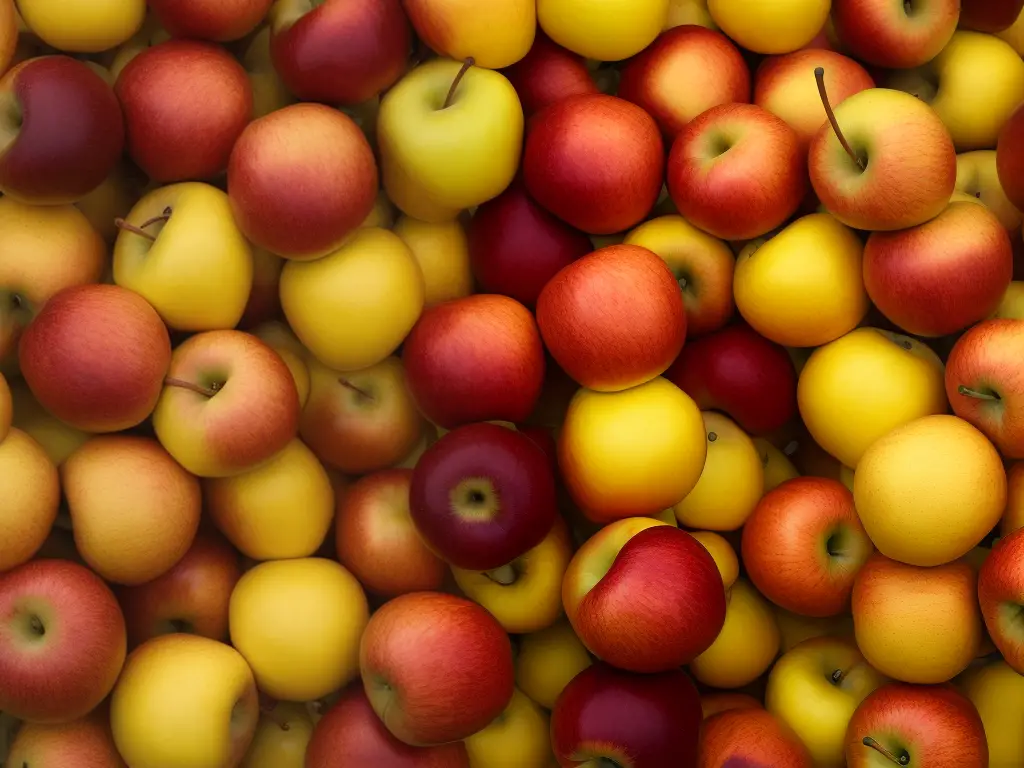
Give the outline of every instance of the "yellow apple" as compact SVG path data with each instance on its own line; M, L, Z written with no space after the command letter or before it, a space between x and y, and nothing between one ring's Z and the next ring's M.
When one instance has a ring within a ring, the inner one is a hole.
M244 574L232 593L229 609L230 641L250 664L261 692L273 698L289 701L307 701L320 698L343 687L359 675L359 641L369 619L368 604L360 584L351 573L337 562L319 558L304 558L260 563Z
M99 53L115 47L126 41L140 29L146 16L146 0L18 0L17 7L23 20L30 30L45 43L61 51L71 53Z
M506 710L487 727L466 739L464 743L469 757L470 768L547 768L553 756L549 732L549 715L520 690L516 689Z
M819 33L828 19L831 6L830 0L775 0L768 2L761 0L708 0L708 7L711 17L724 33L739 45L755 53L768 54L782 54L792 52L809 44Z
M1013 281L1009 285L993 317L997 318L1014 319L1024 320L1024 281Z
M781 641L781 649L784 654L806 640L819 637L836 637L852 640L854 636L854 629L852 616L848 614L836 617L820 618L802 616L775 606L776 618L780 633Z
M563 618L544 630L519 636L518 651L515 659L517 687L538 704L547 709L552 709L559 694L575 676L591 665L592 659L585 647L576 634L567 619Z
M707 411L702 413L706 434L706 460L699 480L690 492L673 507L680 525L690 528L718 531L731 531L740 528L754 509L764 492L764 467L759 453L751 438L729 418L717 412Z
M12 382L10 389L13 409L12 426L23 431L39 443L53 464L59 467L68 457L92 436L88 433L77 429L56 418L38 402L22 378Z
M232 768L238 764L251 743L259 718L259 701L252 671L241 655L231 646L207 638L186 634L170 634L147 641L129 655L110 699L110 718L115 745L130 768Z
M715 561L721 575L725 589L728 590L735 582L739 575L739 561L734 548L724 537L717 533L710 531L697 531L690 534L696 539L709 551Z
M708 0L670 0L668 15L665 27L666 31L677 26L690 25L697 25L712 29L718 28L711 16L708 7Z
M245 310L253 284L253 251L235 222L227 194L213 186L195 181L159 187L141 199L125 219L131 229L122 227L114 248L113 271L115 283L141 294L157 311L171 329L190 332L235 328Z
M554 42L586 58L604 62L622 61L638 53L650 45L664 28L667 22L670 0L564 0L537 0L537 16L540 27Z
M142 189L141 179L136 178L137 172L130 171L126 163L118 165L98 187L74 204L84 214L90 223L106 242L113 244L121 230L115 224L115 219L126 217L139 199Z
M964 691L976 707L984 725L989 751L989 764L994 767L1024 765L1024 730L1019 726L1020 712L1024 710L1024 678L1007 665L1002 659L972 669L965 674L962 683Z
M734 279L734 292L737 309L752 327L767 338L784 346L799 347L815 347L833 341L857 326L868 311L869 303L862 275L863 244L854 232L828 213L814 213L796 220L773 237L758 239L747 244L738 257Z
M280 285L282 308L294 332L309 351L328 367L340 371L354 371L374 365L390 355L406 337L423 309L425 287L422 273L410 249L396 234L380 228L361 228L352 233L336 252L312 261L290 260L283 269Z
M770 442L764 438L754 438L753 442L761 458L764 477L764 493L769 492L785 481L800 476L798 471L785 453Z
M303 703L278 702L268 711L261 713L255 736L239 768L304 768L305 753L312 734L314 725L307 705Z
M921 417L948 412L943 363L930 347L911 337L880 329L861 327L814 351L800 373L797 392L800 414L813 439L825 450L848 467L855 468L869 446L890 431Z
M725 623L714 644L690 663L690 669L696 679L708 686L725 689L739 688L751 683L767 671L780 649L780 636L772 606L745 578L736 581L727 594L727 607Z
M248 74L253 94L253 120L296 102L296 98L287 88L272 63L270 49L271 27L267 25L262 27L251 40L240 60Z
M445 301L467 296L473 292L473 277L470 267L468 243L463 225L458 219L439 223L424 222L402 215L392 229L408 246L419 265L424 278L425 290L425 307Z
M1014 232L1020 228L1022 221L1022 215L1008 199L999 181L996 164L996 152L992 150L977 150L963 153L957 156L957 169L956 190L974 200L979 201L992 211L1009 232Z
M394 206L388 198L383 189L378 192L377 199L370 213L361 225L361 227L377 227L386 229L390 229L394 224L396 213Z
M509 186L517 171L521 154L524 120L521 104L511 83L499 72L470 66L453 89L456 79L465 66L460 62L440 57L417 66L392 87L382 99L377 127L383 185L391 201L406 214L427 222L451 221L462 211L496 197Z
M403 0L402 4L420 40L441 56L460 60L472 57L478 66L490 69L499 69L511 66L527 54L533 43L536 30L536 0L489 0L483 3L461 0Z
M57 470L42 447L29 435L17 428L11 428L0 446L0 485L3 489L0 525L0 574L30 560L43 545L57 516L60 499L60 488Z

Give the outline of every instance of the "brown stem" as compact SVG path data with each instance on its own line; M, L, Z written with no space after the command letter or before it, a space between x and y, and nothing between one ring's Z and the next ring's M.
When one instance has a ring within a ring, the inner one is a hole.
M373 401L374 397L368 392L354 384L350 381L344 378L339 378L338 381L342 386L356 393L367 400Z
M994 394L985 393L974 390L960 384L957 391L961 395L987 401L996 401L1001 399L998 395Z
M475 65L475 58L469 57L464 60L462 67L454 79L446 97L442 108L447 109L451 104L458 86L468 70Z
M836 669L831 673L830 678L833 684L838 685L844 681L851 671L860 666L859 661L846 669Z
M847 141L840 128L833 110L828 98L824 80L824 69L821 67L817 67L814 74L816 78L819 95L823 104L826 114L831 126L841 145L862 171L865 170L865 166L861 160L854 152Z
M905 754L898 758L891 752L871 737L867 736L862 739L862 744L877 751L896 765L908 765L909 759Z
M115 218L114 223L117 228L126 231L130 232L146 239L151 242L155 242L156 238L145 231L141 228L131 224L121 218Z
M139 229L144 229L154 224L168 221L170 217L169 209L167 209L164 214L152 218L139 225Z
M164 380L164 385L183 388L210 398L214 397L221 387L217 386L208 388L195 383L172 377L166 377Z

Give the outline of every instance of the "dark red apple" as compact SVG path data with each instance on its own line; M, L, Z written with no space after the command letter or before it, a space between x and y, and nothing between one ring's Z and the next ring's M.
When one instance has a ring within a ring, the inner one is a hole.
M583 57L560 46L538 29L532 47L525 57L515 64L500 71L509 79L519 96L524 113L528 117L550 104L575 95L596 94L599 90L587 67Z
M959 25L960 29L967 29L992 34L998 33L1011 27L1020 15L1024 6L1024 0L961 0L960 8Z

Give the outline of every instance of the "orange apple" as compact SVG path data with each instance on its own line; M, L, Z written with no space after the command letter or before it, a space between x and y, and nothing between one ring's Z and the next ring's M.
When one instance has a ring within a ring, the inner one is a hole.
M793 731L779 719L765 709L758 707L734 707L711 716L704 721L701 738L701 754L696 768L746 768L753 765L759 768L812 768L814 763L808 750Z
M81 768L127 768L115 746L106 713L102 707L82 718L59 724L26 724L17 732L5 762L12 766L38 766L42 767L66 765Z
M41 445L21 429L11 428L0 444L0 484L4 489L4 514L0 518L0 538L5 544L0 550L0 572L9 570L30 560L44 544L57 516L60 499L60 488L57 470Z

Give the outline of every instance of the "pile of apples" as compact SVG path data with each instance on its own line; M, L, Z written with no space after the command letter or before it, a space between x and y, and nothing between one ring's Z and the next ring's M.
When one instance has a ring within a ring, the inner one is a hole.
M20 768L1001 768L1024 764L1024 0L16 0L0 0L0 765Z

